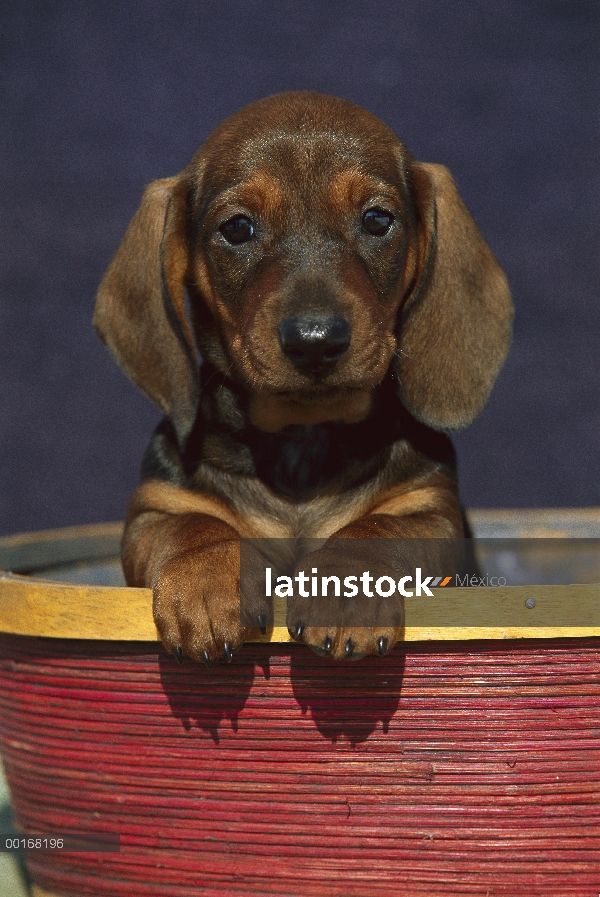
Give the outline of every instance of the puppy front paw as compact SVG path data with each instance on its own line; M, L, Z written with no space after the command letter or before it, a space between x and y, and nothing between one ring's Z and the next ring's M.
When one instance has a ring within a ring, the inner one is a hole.
M231 661L234 652L243 644L249 630L242 626L240 618L239 581L239 540L228 540L170 558L160 568L152 584L154 619L164 646L181 662L185 656L197 661L202 661L208 666L217 661Z
M348 576L357 566L357 556L332 542L307 556L301 564L306 578L305 583L298 579L300 571L295 574L298 585L293 597L288 598L287 620L289 633L297 641L302 641L319 654L329 656L337 660L357 660L367 655L385 655L403 635L404 623L404 606L402 596L395 591L388 595L390 577L384 575L384 570L376 570L371 561L368 580L363 581L359 575Z

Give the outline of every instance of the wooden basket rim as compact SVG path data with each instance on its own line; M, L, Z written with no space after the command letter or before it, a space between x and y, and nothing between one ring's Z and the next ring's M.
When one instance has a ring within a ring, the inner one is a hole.
M35 571L57 565L117 557L123 524L114 522L19 534L0 539L0 570L7 570L0 573L0 632L27 636L100 640L155 642L159 640L152 614L152 595L150 590L127 587L84 585L35 578ZM600 636L600 626L589 625L600 600L600 583L587 585L436 589L427 603L407 601L404 639L408 641L579 637ZM574 531L577 536L600 537L600 508L574 509L474 509L467 513L475 531L511 525L514 535L565 536ZM275 626L265 635L253 629L249 641L283 643L292 641L286 628L283 601L275 606ZM474 606L484 593L486 612L479 624ZM435 621L448 616L449 601L452 607L452 620L442 627ZM534 599L534 608L526 607L527 599ZM566 606L568 610L568 626L564 623Z

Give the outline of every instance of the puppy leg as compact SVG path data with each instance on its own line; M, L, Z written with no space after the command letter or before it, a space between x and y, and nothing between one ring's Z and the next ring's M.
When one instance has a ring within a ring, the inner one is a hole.
M150 587L153 591L155 621L164 646L180 660L185 655L197 661L202 660L208 665L219 659L230 660L233 652L243 643L248 631L241 627L239 591L240 546L238 533L233 527L218 518L202 513L171 514L160 511L142 509L141 513L132 513L127 520L122 549L123 566L128 585Z
M342 583L349 572L368 571L371 577L371 598L360 591L350 598L340 590L340 595L296 597L288 605L288 625L292 636L302 640L320 654L326 654L336 659L355 660L369 654L385 655L404 634L404 604L402 595L395 591L389 596L376 594L373 584L381 577L388 577L396 570L414 571L417 566L426 565L445 572L460 568L460 558L456 555L462 544L456 541L462 536L459 513L454 521L435 513L416 513L399 517L382 513L365 515L334 533L322 548L310 554L303 562L304 569L317 568L319 577L334 577Z

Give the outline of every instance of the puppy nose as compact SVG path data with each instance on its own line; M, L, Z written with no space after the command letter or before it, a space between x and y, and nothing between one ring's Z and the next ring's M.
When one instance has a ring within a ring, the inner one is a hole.
M350 346L351 332L349 323L342 317L315 317L307 318L289 317L283 320L278 329L280 344L283 352L298 368L315 372L332 367L346 352Z

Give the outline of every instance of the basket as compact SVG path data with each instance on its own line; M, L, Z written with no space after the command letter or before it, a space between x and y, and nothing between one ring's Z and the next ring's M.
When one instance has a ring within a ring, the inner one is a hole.
M434 593L431 620L412 621L408 605L405 640L386 656L341 665L290 642L286 627L277 624L267 638L257 631L229 665L207 668L186 660L181 666L160 646L152 616L150 591L123 586L117 557L121 526L109 524L11 537L0 542L0 579L0 746L18 829L24 836L86 838L87 850L31 849L25 853L36 897L185 897L262 894L296 897L364 895L593 895L600 889L600 630L589 622L600 597L600 585L517 587L493 590L499 613L478 627L464 622L461 590L455 590L456 618L446 627L436 625L435 602L449 599ZM476 536L600 536L600 510L592 510L470 512ZM101 849L114 836L120 849Z

